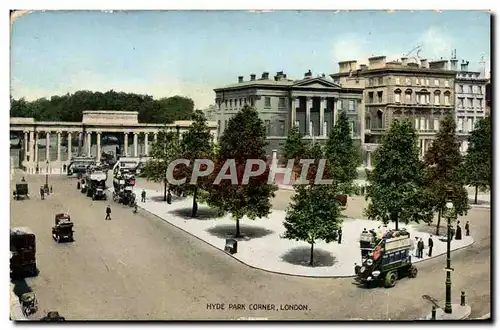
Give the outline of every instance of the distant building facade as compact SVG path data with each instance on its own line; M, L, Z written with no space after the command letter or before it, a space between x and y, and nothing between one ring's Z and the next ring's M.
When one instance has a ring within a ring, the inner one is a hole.
M331 75L334 81L343 86L359 85L364 87L363 95L365 108L364 117L364 146L366 166L371 167L371 154L377 147L383 134L387 131L393 120L410 119L418 135L421 157L427 151L439 128L439 122L447 114L454 112L454 86L456 72L448 69L448 61L444 60L429 62L424 59L417 62L404 57L395 61L387 61L385 56L370 57L368 65L362 64L358 67L357 61L345 61L339 63L339 72Z
M486 92L487 78L480 72L473 72L468 70L468 66L469 62L462 61L459 71L457 65L458 60L451 60L451 69L457 71L455 81L455 112L457 127L457 132L460 142L460 151L466 154L468 147L468 138L474 129L476 121L485 117L487 112L487 101Z
M364 116L363 93L362 87L345 87L332 81L324 75L314 77L309 69L302 79L289 79L284 72L277 72L274 77L270 77L268 72L264 72L259 79L255 74L250 74L250 80L245 81L243 76L238 77L238 83L214 89L216 95L215 100L216 104L215 117L220 135L226 129L230 119L247 104L254 107L258 111L259 117L265 124L269 146L268 152L281 149L291 128L296 125L305 139L313 139L321 144L326 141L339 113L343 110L348 115L354 140L360 145L363 140L363 120Z

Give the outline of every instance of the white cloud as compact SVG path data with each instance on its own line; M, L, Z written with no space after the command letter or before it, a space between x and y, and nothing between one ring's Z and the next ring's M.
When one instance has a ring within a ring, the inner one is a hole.
M17 99L23 97L27 100L34 100L43 97L50 97L54 95L63 95L67 93L73 93L79 90L86 90L104 92L111 90L119 92L127 92L151 95L155 98L170 97L170 96L179 95L192 98L195 103L195 108L203 109L209 105L214 103L214 97L213 86L206 84L185 82L177 80L167 80L155 79L150 82L136 81L132 80L126 81L114 81L103 76L86 71L82 71L70 76L68 84L62 85L55 89L35 88L26 86L21 82L13 79L11 91L13 97Z

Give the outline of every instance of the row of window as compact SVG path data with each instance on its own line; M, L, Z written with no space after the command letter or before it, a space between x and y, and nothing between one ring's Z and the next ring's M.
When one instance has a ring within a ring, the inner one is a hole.
M415 92L415 100L417 104L421 104L426 105L431 104L430 93L423 93ZM401 90L397 89L394 93L394 103L402 103L401 96ZM436 91L434 94L434 100L433 105L441 105L440 101L441 97L440 95L440 91ZM405 103L412 103L412 91L408 89L405 93ZM450 105L450 100L451 92L444 92L444 105Z
M404 85L411 86L409 85L426 86L431 86L440 87L438 86L450 87L451 81L446 79L443 81L443 85L441 85L441 80L439 79L417 78L419 77L412 78L408 77L403 78L401 77L395 77L395 85L402 85L402 82L404 82ZM380 77L376 78L368 78L368 86L377 86L384 85L384 77ZM430 84L433 83L433 85Z
M219 100L218 105L219 111L222 104L224 104L226 110L227 109L236 109L241 108L245 105L249 104L250 106L254 106L254 99L252 98L240 98L236 99L227 99L222 102L220 101Z
M471 85L458 85L457 93L462 93L479 94L483 94L483 86Z
M433 118L431 123L431 118L423 117L414 117L413 128L418 131L438 131L439 129L440 118ZM378 111L376 117L372 119L374 119L373 126L371 118L365 118L365 127L368 129L384 129L383 113L380 111ZM399 117L395 117L394 120L399 120ZM431 127L432 122L433 126Z
M457 129L456 127L457 132L466 133L472 132L474 129L475 118L473 117L457 117Z
M483 99L478 99L470 98L464 99L466 98L458 98L458 102L457 107L459 108L463 108L467 107L468 108L483 108ZM466 104L465 101L465 100L467 100Z

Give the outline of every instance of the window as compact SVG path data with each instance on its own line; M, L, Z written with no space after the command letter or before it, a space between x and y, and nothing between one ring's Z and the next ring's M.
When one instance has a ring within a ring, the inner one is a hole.
M434 85L437 86L439 86L439 80L437 79L434 80Z
M250 99L250 105L253 107L255 105L255 101L253 97L251 98Z
M473 130L473 119L474 118L470 117L468 119L468 132L472 132Z
M243 101L245 105L247 104L247 100L248 99L244 98L244 101Z
M271 106L271 97L265 97L264 100L264 107L266 108L270 108Z
M482 86L477 86L478 88L478 94L482 94Z
M281 108L285 108L286 106L286 99L284 98L279 98L279 100L278 107Z
M457 127L459 132L463 132L463 118L458 118L458 123Z
M379 77L378 80L378 85L383 85L383 77Z
M463 85L460 85L458 86L459 88L458 87L459 93L463 93L464 89L463 90Z
M472 108L473 106L473 100L472 98L468 98L467 101L467 108Z
M434 118L434 122L433 125L434 131L438 131L439 129L439 120L438 118Z
M406 102L407 103L411 103L411 91L407 91L405 94Z
M425 97L426 95L426 104L430 104L430 94L426 94Z
M368 103L373 103L374 101L374 92L368 92Z
M354 135L354 122L350 121L349 123L350 129L350 133L352 138Z
M283 120L279 120L278 123L278 134L276 135L281 136L285 136L285 121Z
M377 93L378 101L377 99L378 103L382 103L383 101L383 97L382 99L383 93L382 91L378 91Z
M227 99L223 102L225 102L225 107L227 110L228 104L228 100Z
M449 94L445 94L444 97L445 106L446 105L450 105L450 96Z
M410 78L406 78L405 80L405 84L407 85L411 85L411 81Z
M342 110L342 100L339 99L337 102L337 109Z
M420 81L419 78L417 78L415 79L416 83L415 81L416 85L420 85Z
M229 107L232 108L233 101L231 98L229 101Z
M420 120L420 130L425 130L426 128L425 126L426 122L424 117L421 117Z
M464 98L458 98L458 106L459 108L463 108L464 106Z
M483 106L483 101L482 103L483 100L482 99L478 99L479 104L479 108L481 108L482 110Z
M415 129L418 130L419 130L419 119L417 118L415 118Z
M400 85L400 78L398 77L395 78L395 83L396 85Z
M449 81L447 80L444 81L444 86L447 87L449 87Z
M473 86L471 85L469 85L469 93L473 93Z
M270 120L265 120L264 122L266 131L266 135L268 135L269 137L270 133L271 124L270 126Z
M426 79L426 86L429 86L430 84L430 83L429 79Z
M400 91L396 91L394 97L395 95L395 103L400 103L401 101L401 95Z
M353 111L357 110L355 108L355 100L349 100L348 103L348 109L349 111Z
M426 100L426 96L428 95L425 94L421 94L420 97L420 104L427 104Z
M440 95L438 94L434 94L434 103L435 105L439 105L440 103Z

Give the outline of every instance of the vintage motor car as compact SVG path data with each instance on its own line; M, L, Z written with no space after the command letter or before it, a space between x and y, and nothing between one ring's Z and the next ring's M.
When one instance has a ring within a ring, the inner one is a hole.
M383 282L385 287L394 287L398 279L404 276L415 278L418 272L417 268L411 263L411 252L413 248L413 243L408 232L404 229L396 231L390 230L382 234L381 237L375 237L374 247L369 251L365 252L368 246L362 247L362 254L366 253L361 266L356 265L354 270L356 275L356 281L363 284L367 287Z
M16 184L16 189L14 192L14 199L16 200L20 200L22 196L23 199L29 197L28 190L28 184L26 183L18 183L20 184Z
M23 314L27 317L32 314L36 313L38 309L38 302L36 296L34 292L29 292L21 295L20 300L21 305Z
M29 276L36 276L38 272L36 262L36 236L28 227L17 227L15 228L11 228L10 233L10 265L11 277L15 278Z
M59 243L65 241L74 242L73 232L74 234L73 227L74 225L69 215L64 213L60 213L55 215L55 225L52 229L52 235L54 239Z

